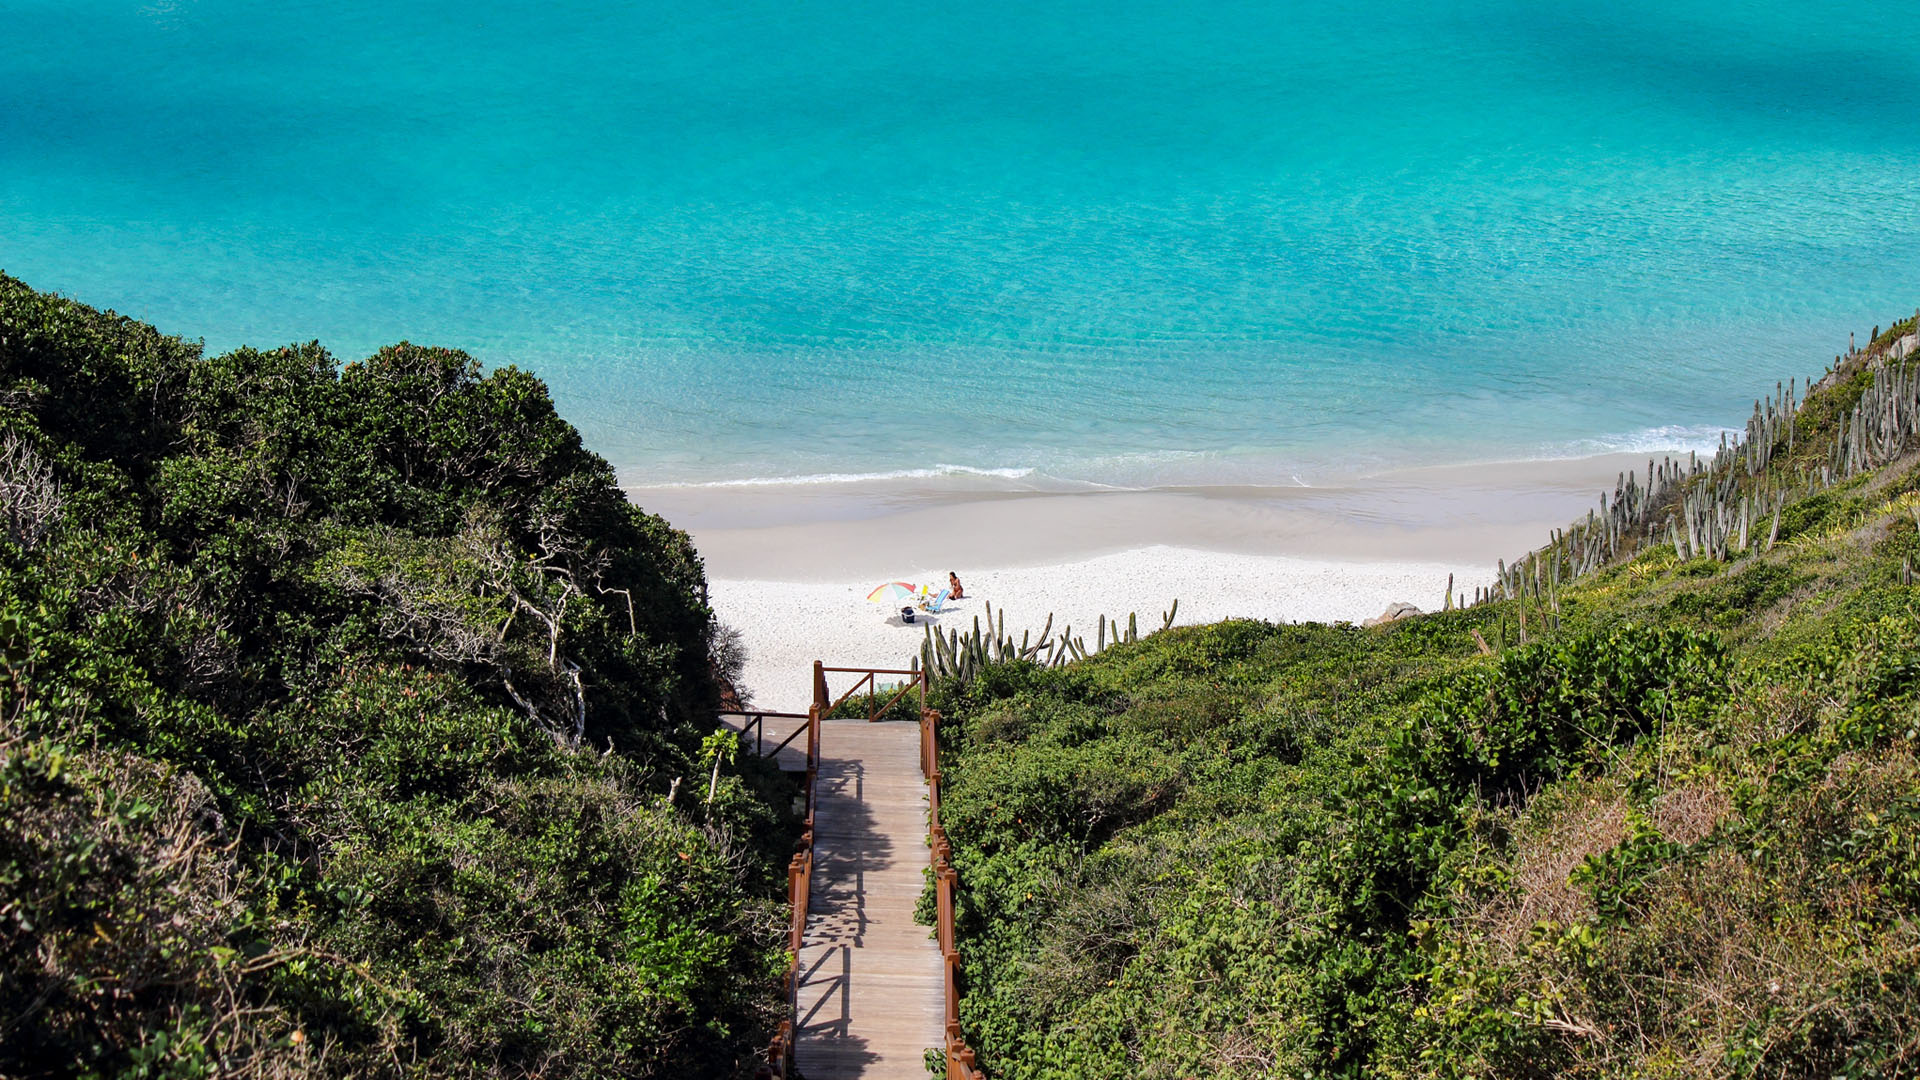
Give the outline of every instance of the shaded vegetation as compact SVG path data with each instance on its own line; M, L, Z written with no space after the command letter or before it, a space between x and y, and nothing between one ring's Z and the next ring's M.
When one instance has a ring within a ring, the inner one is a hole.
M0 1074L11 1076L389 1075L738 1076L777 1018L781 877L788 795L710 736L717 698L702 568L685 535L631 505L532 376L511 368L484 374L464 353L400 344L342 368L316 344L203 358L197 346L0 277Z
M1920 460L1912 456L1786 505L1776 543L1727 562L1677 559L1672 544L1641 543L1631 558L1542 597L1503 600L1372 628L1235 622L1161 632L1060 669L999 662L962 687L942 686L943 819L955 853L965 1035L993 1077L1410 1076L1910 1076L1920 1071L1920 679ZM1827 451L1819 436L1872 378L1858 361L1809 400L1795 452L1778 454L1774 483L1804 491L1807 464ZM1534 634L1518 642L1521 604Z

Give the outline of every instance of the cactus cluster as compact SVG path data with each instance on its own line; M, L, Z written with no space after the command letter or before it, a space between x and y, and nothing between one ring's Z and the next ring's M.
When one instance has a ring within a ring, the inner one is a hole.
M1828 483L1883 465L1901 453L1908 441L1920 433L1920 371L1884 365L1876 369L1873 381L1864 391L1853 409L1841 417L1839 430L1826 467L1829 472Z
M1637 471L1619 473L1613 493L1601 493L1599 507L1511 565L1500 560L1493 584L1456 597L1450 575L1442 607L1449 609L1518 599L1518 640L1528 639L1530 611L1538 628L1558 625L1561 586L1631 556L1647 544L1671 544L1678 559L1726 559L1772 548L1778 538L1783 511L1792 499L1820 491L1895 459L1920 437L1920 366L1897 363L1920 352L1920 310L1914 319L1894 325L1883 338L1877 329L1865 351L1851 343L1822 381L1776 383L1775 393L1757 401L1741 435L1723 438L1711 457L1649 459L1643 480ZM1004 610L996 623L989 603L985 628L976 617L971 634L928 632L914 665L937 679L967 683L987 664L1018 659L1056 667L1138 638L1137 617L1130 613L1123 631L1118 619L1098 618L1093 649L1069 627L1055 636L1051 613L1037 636L1024 632L1017 643L1006 633ZM1869 364L1874 376L1852 409L1840 416L1832 443L1819 467L1801 468L1798 484L1772 470L1777 456L1792 455L1801 442L1800 417L1809 394L1836 384L1849 364ZM1162 630L1171 626L1177 606L1163 614ZM1508 629L1503 619L1498 632L1504 642Z
M926 628L924 642L912 662L913 670L927 672L931 681L953 681L964 687L988 664L1017 660L1031 661L1046 667L1055 667L1102 652L1111 644L1129 643L1140 639L1137 612L1128 615L1123 628L1120 619L1098 616L1094 647L1089 649L1083 635L1075 635L1070 624L1057 635L1052 632L1055 617L1051 612L1037 635L1025 630L1017 643L1007 632L1004 607L996 618L990 602L986 603L985 626L977 615L970 633L964 634L956 629L937 635L931 625ZM1170 628L1177 613L1178 599L1163 614L1162 630Z
M1553 599L1562 579L1573 580L1613 561L1652 537L1659 515L1705 469L1696 456L1691 454L1687 460L1649 460L1644 483L1635 471L1619 473L1613 495L1601 494L1598 511L1593 510L1566 530L1554 530L1548 545L1528 554L1510 566L1501 559L1493 586L1475 591L1474 603L1532 595Z
M1835 385L1850 364L1867 363L1874 376L1852 409L1840 416L1833 441L1819 466L1802 468L1797 484L1771 470L1777 456L1792 454L1801 441L1800 416L1806 402L1799 379L1776 385L1776 393L1756 402L1741 436L1723 439L1711 458L1649 460L1644 484L1635 473L1621 473L1611 497L1602 493L1598 508L1566 530L1555 530L1548 544L1511 565L1500 561L1494 585L1475 590L1472 604L1511 599L1538 599L1544 617L1558 616L1558 587L1633 554L1643 543L1669 543L1679 559L1707 558L1724 561L1749 552L1770 550L1777 539L1783 510L1791 499L1816 492L1893 460L1920 436L1920 369L1897 363L1920 350L1920 311L1913 321L1895 324L1884 338L1876 332L1865 351L1852 344L1817 385L1808 379L1804 394ZM1447 606L1455 604L1449 578Z

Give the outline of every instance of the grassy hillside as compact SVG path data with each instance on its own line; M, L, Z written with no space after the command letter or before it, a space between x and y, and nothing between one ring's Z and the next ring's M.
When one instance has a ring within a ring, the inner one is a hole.
M724 759L714 795L705 783L728 740L708 740L716 698L702 567L683 533L627 504L610 470L555 413L540 381L511 368L483 375L463 353L401 344L342 368L316 344L203 358L197 346L0 277L0 1075L723 1076L739 1074L778 1011L780 896L786 793Z
M1483 603L1374 628L1236 622L1166 631L1062 667L992 661L940 686L945 819L959 874L964 1031L992 1077L1473 1076L1910 1076L1920 1071L1920 678L1920 468L1910 361L1888 361L1885 351L1911 320L1841 364L1803 404L1782 393L1717 463L1661 468L1505 575Z

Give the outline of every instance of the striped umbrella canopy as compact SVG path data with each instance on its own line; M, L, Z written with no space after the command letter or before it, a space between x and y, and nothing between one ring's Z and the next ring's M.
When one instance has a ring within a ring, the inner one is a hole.
M874 603L903 604L917 600L920 591L918 587L904 582L895 581L883 584L872 590L867 596L868 601Z

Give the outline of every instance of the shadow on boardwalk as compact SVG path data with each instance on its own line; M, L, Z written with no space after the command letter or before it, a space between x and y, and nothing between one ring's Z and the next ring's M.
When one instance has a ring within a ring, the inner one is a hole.
M797 1065L807 1080L831 1080L838 1077L924 1077L923 1050L938 1041L941 992L939 957L926 928L913 922L913 909L923 883L925 821L924 792L918 773L916 726L832 721L823 735L816 824L816 871L806 939L801 958Z
M864 764L823 757L818 788L820 805L816 828L816 869L800 988L800 1040L803 1074L811 1080L828 1076L861 1076L879 1061L865 1039L852 1032L854 950L863 946L870 919L866 879L869 870L881 871L891 865L893 846L865 804Z

